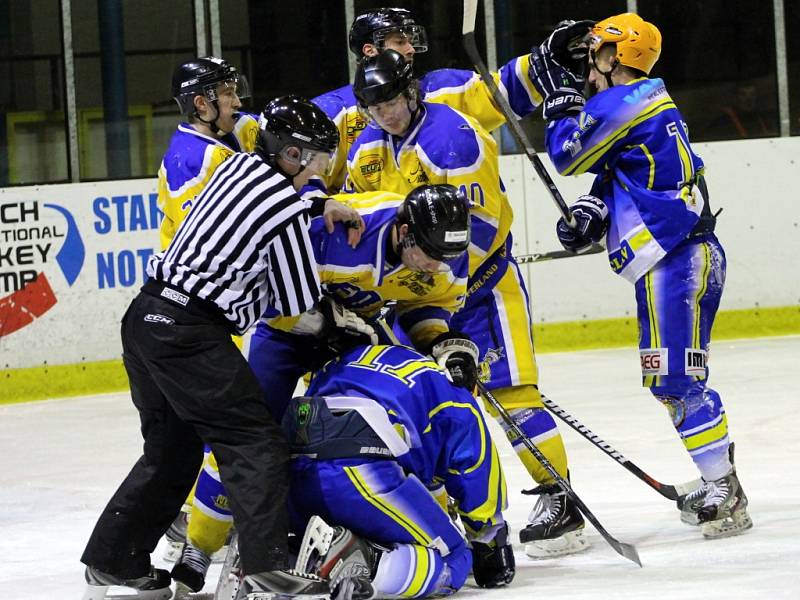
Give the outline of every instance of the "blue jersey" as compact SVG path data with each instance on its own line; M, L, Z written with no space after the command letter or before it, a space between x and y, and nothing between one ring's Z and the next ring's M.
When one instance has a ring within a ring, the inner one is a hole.
M444 484L448 493L458 504L460 513L470 521L488 523L496 519L507 505L506 486L499 458L480 410L471 394L451 384L440 367L430 358L403 346L369 346L350 351L315 374L307 393L311 396L324 396L338 407L357 409L373 429L387 444L398 463L432 490Z
M624 85L616 85L592 97L578 116L551 122L546 129L545 138L548 153L559 172L567 176L589 172L598 174L592 191L608 205L610 222L606 240L612 269L630 281L635 282L684 239L695 227L706 200L694 184L704 164L692 151L685 122L661 80L641 78Z

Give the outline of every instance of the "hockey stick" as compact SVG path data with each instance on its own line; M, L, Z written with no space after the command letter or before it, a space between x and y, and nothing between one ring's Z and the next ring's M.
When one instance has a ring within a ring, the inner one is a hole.
M699 479L681 484L673 485L661 483L643 471L636 465L581 423L573 416L550 399L542 395L542 400L544 404L551 412L590 442L610 456L635 476L644 482L664 497L670 500L676 500L696 489L701 484Z
M570 486L569 482L563 477L558 472L542 453L524 433L519 427L506 410L486 387L482 382L478 381L477 386L482 396L491 404L508 426L519 438L528 449L555 480L557 485L572 499L582 513L594 526L601 535L617 553L640 566L642 566L637 550L633 545L621 542L610 535Z
M524 151L536 172L544 183L563 218L569 227L574 229L577 225L563 198L519 123L514 112L505 96L501 93L494 79L483 61L477 48L474 34L478 0L464 0L464 8L462 34L464 48L470 60L489 89L497 105L505 117L513 136Z
M548 260L590 255L599 253L606 250L601 244L593 244L589 249L579 254L566 250L559 250L541 253L537 253L515 256L514 258L517 264L523 264L548 261Z

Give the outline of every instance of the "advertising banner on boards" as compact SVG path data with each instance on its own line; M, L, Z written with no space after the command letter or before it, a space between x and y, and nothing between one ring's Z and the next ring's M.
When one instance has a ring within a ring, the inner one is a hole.
M156 179L133 180L0 189L0 368L18 368L120 358L119 323L127 306L144 281L146 261L159 247L158 229L162 216L157 205Z

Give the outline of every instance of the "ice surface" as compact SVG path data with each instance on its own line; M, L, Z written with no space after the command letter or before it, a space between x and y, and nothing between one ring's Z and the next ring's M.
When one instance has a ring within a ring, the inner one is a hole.
M754 528L742 536L712 541L704 540L698 529L682 524L674 506L575 433L562 425L569 455L573 487L605 527L616 538L636 545L644 566L640 568L616 554L589 525L586 531L593 547L580 555L536 562L527 558L522 547L516 543L517 575L510 589L485 591L468 584L458 595L511 600L684 598L689 599L800 598L800 477L797 473L798 444L800 336L715 343L710 357L711 385L721 393L726 409L732 438L737 444L737 469L749 499ZM126 393L0 407L0 600L81 598L84 588L80 553L101 510L142 450L137 415ZM693 465L672 428L665 410L640 386L637 350L629 349L540 355L541 387L546 394L653 477L665 483L679 484L697 477ZM492 427L508 478L511 505L507 515L514 533L523 526L534 500L519 493L532 483L496 427ZM219 567L213 566L205 591L213 592ZM163 546L158 546L153 560L160 565Z

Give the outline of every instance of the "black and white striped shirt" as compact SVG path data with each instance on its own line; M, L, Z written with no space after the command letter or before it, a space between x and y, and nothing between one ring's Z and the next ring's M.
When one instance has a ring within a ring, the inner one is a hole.
M308 233L308 223L303 201L298 197L290 181L255 154L240 153L233 156L220 165L201 193L167 249L151 257L146 272L153 278L192 295L215 303L239 333L244 333L261 315L267 305L271 305L286 316L297 315L311 309L320 296L320 283Z

